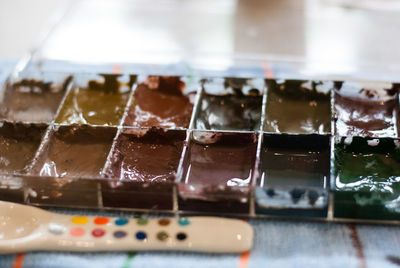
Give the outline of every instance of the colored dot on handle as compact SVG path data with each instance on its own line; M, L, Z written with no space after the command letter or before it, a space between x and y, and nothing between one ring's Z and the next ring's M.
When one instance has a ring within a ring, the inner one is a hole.
M126 236L128 234L126 232L122 231L115 231L117 232L113 232L115 233L113 234L115 238L122 238Z
M135 235L138 240L145 240L147 238L147 234L144 232L140 231L135 234L137 235Z
M128 223L128 219L123 218L119 218L115 220L115 224L119 226L122 226L127 224Z
M178 220L178 224L181 226L186 226L190 224L190 220L186 218L181 218Z
M166 232L162 231L158 233L157 234L157 239L161 241L163 241L167 240L169 236Z
M178 233L176 236L177 240L182 241L186 239L187 237L188 236L184 233Z
M84 224L88 223L88 218L84 216L76 216L72 218L72 222L75 224L83 225Z
M148 219L138 218L137 220L137 224L140 225L147 225L148 223Z
M104 225L108 223L109 223L109 219L105 217L97 217L94 219L94 223L98 225Z
M104 236L105 235L105 231L102 229L95 229L92 231L92 235L97 238L100 237Z
M164 226L166 226L170 224L170 220L168 219L161 219L158 221L159 225Z
M69 232L71 236L78 237L83 236L85 234L85 230L82 228L74 228L70 229L70 232Z

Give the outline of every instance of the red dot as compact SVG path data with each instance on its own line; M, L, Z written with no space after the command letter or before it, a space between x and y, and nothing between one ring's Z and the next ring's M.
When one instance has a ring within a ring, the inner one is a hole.
M92 235L95 237L101 237L105 235L105 231L102 229L95 229L92 231Z
M79 237L84 235L85 234L85 230L81 228L72 228L70 231L70 235L75 237Z
M97 217L94 219L94 223L98 225L103 225L108 223L109 221L109 219L105 217Z

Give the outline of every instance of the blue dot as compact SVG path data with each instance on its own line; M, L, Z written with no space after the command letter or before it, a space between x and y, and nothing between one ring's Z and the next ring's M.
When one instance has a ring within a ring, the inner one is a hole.
M190 224L190 220L186 218L180 218L178 222L180 224L178 225L185 226L186 226Z
M122 238L126 236L128 234L126 232L122 231L115 231L117 232L113 232L115 233L113 234L115 238Z
M136 233L136 238L139 240L143 240L147 238L147 237L146 233L140 231Z
M123 218L119 218L115 220L115 224L119 226L122 226L127 224L128 223L128 219Z

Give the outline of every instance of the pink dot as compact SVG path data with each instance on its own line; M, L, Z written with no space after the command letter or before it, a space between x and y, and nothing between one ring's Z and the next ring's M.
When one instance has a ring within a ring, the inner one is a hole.
M105 231L102 229L95 229L92 231L92 235L95 237L103 237L101 236L105 235Z
M75 237L79 237L84 235L85 234L85 230L82 228L72 228L70 231L70 235Z

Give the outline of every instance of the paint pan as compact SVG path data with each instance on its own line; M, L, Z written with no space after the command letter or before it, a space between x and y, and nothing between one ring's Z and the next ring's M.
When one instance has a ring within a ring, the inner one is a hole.
M360 136L383 137L397 137L396 122L396 118L395 114L398 108L398 86L390 83L374 82L360 82L349 81L345 82L335 82L335 128L335 134L339 136Z
M227 78L206 78L202 80L203 92L199 105L199 109L195 121L195 128L201 130L237 130L252 131L259 130L261 122L262 104L264 88L264 83L263 79Z
M56 123L61 124L81 124L105 126L116 126L120 125L127 104L130 97L131 88L136 80L136 76L125 76L109 74L101 74L99 75L80 75L74 76L73 84L61 107L56 119Z
M264 134L261 151L260 172L260 176L255 194L256 206L256 213L265 214L297 216L326 216L327 212L327 187L329 179L330 163L330 140L329 136L316 135L290 135L284 134L280 135Z
M240 213L249 213L249 201L250 187L254 176L257 144L257 136L253 133L240 133L197 131L193 131L189 147L184 161L182 178L178 186L179 192L179 210L211 212Z
M17 123L1 122L0 131L0 173L7 174L22 174L26 173L27 169L33 160L37 150L45 133L47 126L43 124L38 125Z
M267 79L267 98L265 120L264 131L272 133L317 134L330 134L331 130L331 99L330 94L333 84L332 82L297 80L279 80Z
M16 78L12 77L2 92L0 92L0 119L12 122L37 123L49 123L53 121L59 106L66 92L72 77L67 74L59 73L48 73L44 74L39 72L31 72L27 71Z
M72 126L54 126L51 130L43 144L40 151L37 155L32 167L28 173L34 176L65 177L66 178L96 178L100 176L104 166L117 130L113 128L103 127L94 127L74 125Z
M197 86L192 84L192 78L172 76L149 76L140 82L134 90L133 100L127 111L127 115L123 124L124 126L139 127L153 127L169 129L185 129L189 128Z
M102 184L102 193L103 205L107 207L125 207L163 209L172 209L173 193L173 187L182 153L186 135L186 131L174 130L165 131L160 129L153 128L151 129L125 129L121 132L116 140L111 153L109 156L107 166L104 171L105 175L109 179Z
M334 165L332 187L334 194L334 211L335 217L348 218L392 220L398 219L400 211L400 202L398 198L400 194L400 154L399 141L395 139L385 138L378 139L357 137L336 138L335 146Z

